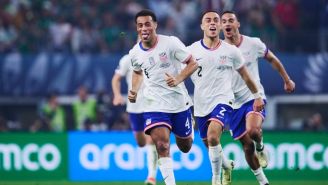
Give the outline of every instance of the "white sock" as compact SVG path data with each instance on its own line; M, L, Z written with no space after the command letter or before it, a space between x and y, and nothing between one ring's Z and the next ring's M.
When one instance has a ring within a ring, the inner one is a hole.
M194 142L194 134L195 120L193 116L191 117L192 125L192 139Z
M169 157L161 157L163 158L159 158L158 161L159 168L161 172L161 173L166 185L176 185L175 180L175 179L173 171L173 162L171 158Z
M252 171L256 177L256 178L260 184L260 185L264 185L269 183L268 180L265 175L263 171L262 167L260 167L256 170L252 170Z
M262 137L260 142L256 142L255 140L255 146L257 151L259 151L263 150L264 145L263 142L263 137Z
M191 133L192 137L191 135L193 142L194 140L194 128L192 124L192 135Z
M222 148L218 145L216 146L209 146L209 155L212 171L212 184L215 180L215 182L220 182L221 177L221 173L222 157Z
M224 169L228 169L230 166L230 160L227 159L223 152L222 151L222 156L221 154L222 160L222 166ZM218 148L219 146L219 150L223 151L221 144L219 144Z
M154 144L151 144L147 145L147 160L148 174L147 178L152 178L156 179L157 171L157 161L158 157L155 145Z

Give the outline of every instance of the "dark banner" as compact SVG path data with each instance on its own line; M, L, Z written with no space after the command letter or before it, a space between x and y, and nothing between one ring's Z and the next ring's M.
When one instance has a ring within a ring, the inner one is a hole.
M76 55L62 54L40 53L36 55L22 55L18 53L13 53L0 56L0 96L36 96L45 95L50 92L56 91L63 95L68 95L75 94L77 88L81 85L85 85L94 93L100 90L106 90L111 93L110 84L111 78L122 55L96 55L82 54ZM294 55L286 54L279 54L278 56L282 62L297 86L295 94L321 94L328 93L328 80L326 80L328 76L328 54L322 54L309 55L301 54ZM275 71L267 61L260 60L260 69L261 81L265 88L268 95L272 95L283 94L283 82L277 71ZM193 92L190 80L187 80L187 87L191 93ZM126 90L126 86L122 87Z

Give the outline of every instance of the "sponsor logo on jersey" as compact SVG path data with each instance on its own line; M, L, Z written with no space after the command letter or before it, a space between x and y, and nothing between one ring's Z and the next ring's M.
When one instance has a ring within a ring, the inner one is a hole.
M155 61L153 57L150 57L149 60L150 65L154 65L155 63Z
M160 66L160 68L168 68L170 65L170 63L166 62L164 64L163 62Z

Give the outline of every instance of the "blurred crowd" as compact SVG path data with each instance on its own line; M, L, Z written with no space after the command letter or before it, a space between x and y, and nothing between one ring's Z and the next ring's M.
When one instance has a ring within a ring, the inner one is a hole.
M202 37L199 27L199 16L205 10L211 9L221 12L225 10L233 10L239 15L242 33L253 36L261 37L271 49L284 52L316 52L320 50L327 50L328 10L328 0L318 0L314 1L302 0L123 0L119 1L113 0L0 0L0 54L15 50L24 53L29 53L45 51L107 53L126 52L136 40L134 17L135 13L144 8L149 8L155 11L159 20L159 33L177 36L187 44L197 40Z
M25 116L19 115L18 111L8 116L8 114L3 114L0 108L0 132L12 132L16 131L39 132L61 132L74 130L77 131L87 131L96 132L112 130L116 130L120 131L127 130L131 130L128 115L125 111L125 106L121 106L113 107L111 95L103 91L99 91L95 96L90 93L87 87L82 85L78 88L77 93L68 103L63 103L66 101L60 101L60 96L55 92L49 93L49 95L37 103L38 104L27 117L23 118Z

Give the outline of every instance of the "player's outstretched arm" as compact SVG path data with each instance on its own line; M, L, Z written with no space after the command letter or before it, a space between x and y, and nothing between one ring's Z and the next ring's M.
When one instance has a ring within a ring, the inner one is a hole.
M125 103L125 101L122 95L120 90L121 88L121 80L122 78L120 74L117 73L116 72L112 78L112 82L111 82L113 94L113 105L115 106L120 105L124 105Z
M254 96L254 102L253 107L254 111L260 112L259 111L263 110L264 106L264 102L258 91L258 89L255 83L249 74L249 73L246 67L244 66L243 66L238 69L238 71L239 73Z
M167 84L171 87L175 87L176 86L182 82L187 78L195 71L197 70L198 66L197 62L192 58L194 57L190 57L190 58L187 62L187 64L185 68L175 77L171 76L171 75L166 73L166 79L165 79Z
M142 83L143 78L142 74L142 70L138 71L134 71L133 69L132 78L132 89L129 90L128 94L128 98L131 103L135 103L136 102L137 94L138 91Z
M266 56L267 61L269 61L274 69L278 71L284 82L284 89L287 93L291 93L294 92L295 88L295 84L291 79L288 74L283 65L277 57L270 51L269 50Z

